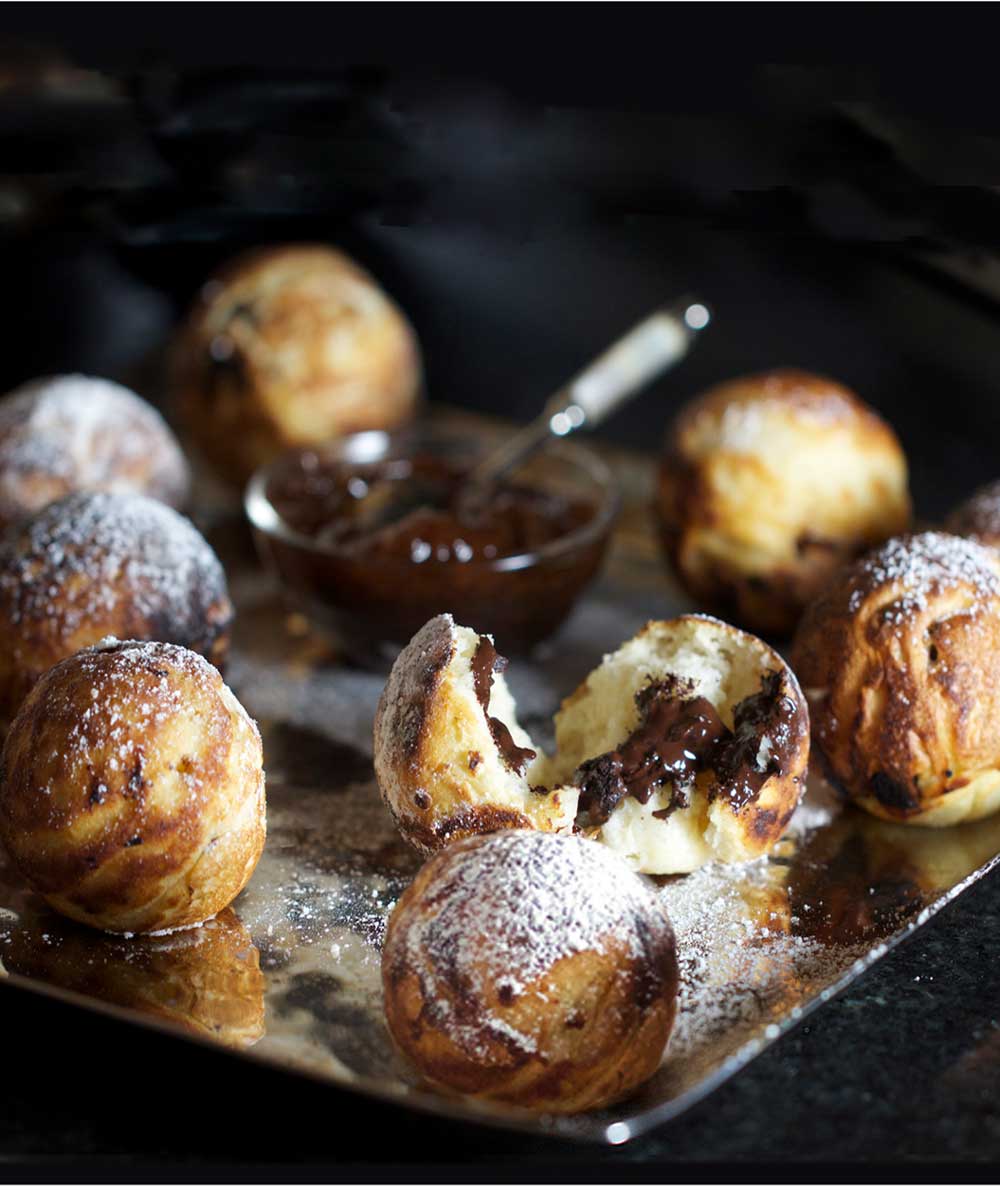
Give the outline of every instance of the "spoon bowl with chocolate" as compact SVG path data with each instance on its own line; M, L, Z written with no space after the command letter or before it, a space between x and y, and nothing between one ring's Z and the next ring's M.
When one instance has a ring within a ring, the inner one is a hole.
M686 873L710 861L740 863L766 854L781 837L804 788L809 752L808 708L794 674L775 651L753 635L703 614L652 622L603 661L563 703L555 718L555 753L546 757L520 726L494 642L442 614L426 624L397 658L379 704L375 720L374 763L380 790L405 839L429 853L454 839L508 827L582 833L611 847L636 870L652 874Z
M486 506L471 508L461 497L466 477L483 454L483 442L429 428L415 428L398 435L376 432L359 433L318 448L291 452L257 473L248 486L245 505L261 558L276 572L288 596L349 655L365 664L388 664L423 623L446 610L464 622L485 625L514 651L522 654L557 630L602 562L620 503L610 471L593 452L575 443L554 443L497 483ZM416 506L395 500L395 485L409 493L419 489L423 497Z

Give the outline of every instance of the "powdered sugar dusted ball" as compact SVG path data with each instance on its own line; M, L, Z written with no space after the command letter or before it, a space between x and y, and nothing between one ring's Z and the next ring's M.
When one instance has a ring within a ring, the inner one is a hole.
M944 533L924 533L891 540L854 564L806 611L794 643L792 662L809 703L814 734L832 776L857 803L881 818L932 827L985 817L1000 809L1000 558L995 551L970 540Z
M385 1007L390 1031L401 1050L431 1082L459 1092L546 1112L573 1112L612 1103L646 1080L658 1066L674 1020L678 977L673 932L654 890L605 847L580 838L526 830L514 830L459 840L429 859L398 903L389 921L382 958Z
M229 904L248 882L262 851L266 831L261 739L257 727L211 665L198 654L175 645L153 642L109 642L66 658L41 678L23 705L6 738L0 768L0 837L24 878L54 909L80 922L114 932L144 932L174 929L205 921Z
M221 563L192 522L160 502L136 494L78 493L54 503L10 529L0 543L0 731L7 725L39 676L61 659L110 635L123 639L164 640L197 650L219 666L225 658L233 612Z
M73 492L98 490L144 493L179 508L185 503L189 485L188 468L177 441L159 413L129 389L108 380L77 375L45 377L23 384L0 401L0 527Z

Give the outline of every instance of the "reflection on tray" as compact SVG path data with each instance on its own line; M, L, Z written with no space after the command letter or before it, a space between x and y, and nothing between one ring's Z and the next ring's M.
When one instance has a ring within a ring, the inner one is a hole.
M234 910L228 909L200 927L168 935L127 938L104 935L62 919L47 910L31 906L14 922L0 925L0 960L8 973L25 977L167 1022L229 1046L248 1047L264 1034L265 988L256 947Z
M947 829L902 828L840 806L820 779L811 777L807 803L770 859L734 868L714 866L660 883L660 894L675 924L683 979L677 1027L659 1073L630 1102L602 1112L542 1121L428 1092L393 1050L382 1015L379 949L386 918L421 861L400 837L375 788L368 748L383 677L344 665L296 619L288 617L235 535L220 528L237 616L228 680L264 732L268 774L268 843L260 864L236 908L196 931L152 939L115 940L63 922L41 910L0 859L0 960L5 971L40 988L54 986L170 1023L231 1047L259 1042L254 1056L273 1065L455 1117L470 1115L597 1141L622 1141L676 1115L730 1074L815 1004L860 974L894 939L991 865L1000 850L1000 818ZM592 666L647 619L690 610L672 598L637 533L620 533L601 584L584 598L553 651L539 664L513 663L508 674L525 716L542 722ZM642 459L621 468L626 494L625 526L639 514L628 493L648 490Z
M878 942L897 932L925 908L1000 852L1000 818L943 829L909 827L882 822L852 808L797 849L789 867L788 885L793 933L838 946Z

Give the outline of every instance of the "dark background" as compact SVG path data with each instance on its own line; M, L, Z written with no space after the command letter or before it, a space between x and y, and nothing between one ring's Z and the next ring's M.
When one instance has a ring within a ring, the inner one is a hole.
M855 388L894 423L910 455L918 513L931 519L1000 471L994 445L1000 426L1000 329L990 281L1000 228L1000 115L988 32L964 5L370 5L6 5L0 18L0 246L4 271L0 391L36 374L76 369L136 382L155 399L160 353L178 316L210 269L243 246L285 240L329 240L359 257L405 308L422 339L430 398L527 418L551 390L650 307L690 290L714 306L717 321L689 360L613 421L608 436L651 449L674 408L704 385L744 371L788 363L830 374ZM996 1023L998 984L990 941L1000 917L1000 888L989 880L882 967L683 1121L628 1150L631 1161L995 1160L1000 1155ZM120 1161L417 1162L529 1160L585 1163L576 1178L606 1157L416 1118L265 1072L0 988L9 1031L29 1044L24 1059L6 1058L0 1148L9 1158L78 1157Z

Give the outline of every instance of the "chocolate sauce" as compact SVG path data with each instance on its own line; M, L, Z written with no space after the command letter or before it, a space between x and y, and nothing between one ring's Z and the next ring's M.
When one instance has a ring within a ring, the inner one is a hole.
M508 664L507 659L498 654L493 645L486 637L481 637L473 658L472 665L474 687L477 699L487 717L491 734L506 765L520 776L524 774L528 764L537 755L533 749L518 747L506 725L497 718L489 715L488 711L494 674L503 672Z
M665 781L673 782L674 794L670 809L687 804L687 795L706 754L727 732L713 705L704 697L679 696L677 683L653 682L636 695L636 701L642 714L639 725L618 748L586 762L578 770L576 779L581 788L579 807L593 824L604 823L624 797L632 797L645 805Z
M727 729L710 700L690 693L691 687L676 678L652 682L635 696L641 722L620 746L581 764L574 779L581 789L579 809L592 825L604 823L626 796L645 804L665 782L672 782L671 803L653 814L663 820L680 807L688 805L696 776L704 770L715 773L708 797L725 796L736 811L750 801L769 777L781 771L783 752L788 746L795 709L791 700L781 694L782 674L776 672L766 675L760 691L740 702L734 710L734 730Z
M734 810L738 810L754 798L768 778L782 771L786 752L791 745L796 708L792 700L782 693L783 675L777 670L764 677L759 691L741 701L734 709L734 729L720 745L712 759L718 793L722 791ZM767 753L766 759L761 758L762 749Z
M314 457L313 464L272 484L268 496L287 524L324 546L367 557L396 558L418 564L459 563L502 558L527 553L568 534L593 518L594 507L588 502L510 482L501 482L487 506L471 508L459 499L467 470L435 458L420 456L365 465L350 465ZM418 481L421 503L384 525L379 511L392 506L398 485Z

